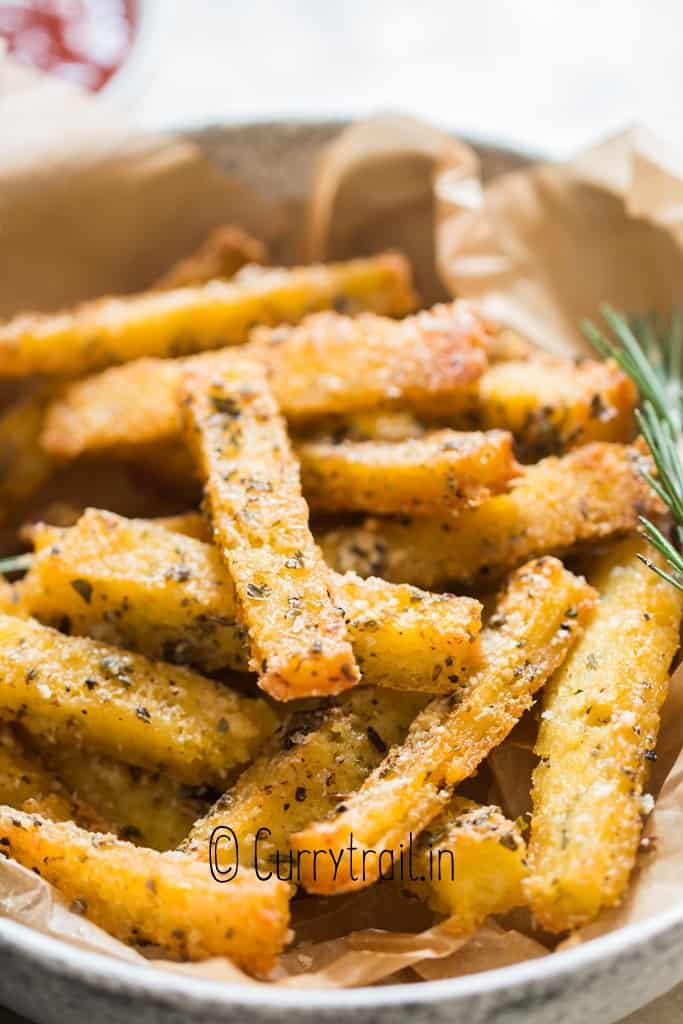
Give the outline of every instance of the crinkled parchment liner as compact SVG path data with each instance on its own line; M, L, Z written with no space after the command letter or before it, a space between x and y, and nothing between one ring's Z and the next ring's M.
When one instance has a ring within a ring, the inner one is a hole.
M118 117L69 88L10 65L0 57L0 316L27 308L48 309L106 292L125 292L145 286L219 223L231 220L267 240L278 261L339 258L397 245L409 254L426 301L452 293L473 298L485 311L550 350L570 355L586 351L575 324L605 300L625 309L665 309L683 297L683 178L671 157L643 133L626 133L597 146L567 165L539 165L498 178L483 188L476 156L468 146L406 117L382 117L349 127L318 152L302 146L298 181L278 182L277 146L289 146L286 128L263 137L257 147L249 135L230 175L208 162L193 143L178 139L133 137ZM272 983L286 986L331 987L455 976L545 955L549 951L533 937L525 914L510 915L505 928L492 922L468 940L452 935L412 901L388 898L379 886L361 893L326 901L295 901L296 945L281 958ZM570 941L574 943L647 916L683 898L683 674L677 671L665 710L657 764L650 788L659 795L645 833L651 840L623 905ZM141 957L67 909L51 887L14 863L0 863L0 914L80 946L136 962ZM533 729L523 722L492 762L494 789L509 814L527 808ZM195 965L160 964L163 968L207 978L261 985L222 959Z

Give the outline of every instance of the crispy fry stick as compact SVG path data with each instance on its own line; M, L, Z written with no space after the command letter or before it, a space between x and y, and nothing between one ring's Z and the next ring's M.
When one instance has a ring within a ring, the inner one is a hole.
M6 522L20 505L35 494L54 474L60 462L59 457L46 452L41 445L40 440L44 425L46 410L53 395L44 389L17 399L0 416L0 523Z
M637 528L639 515L657 514L659 506L650 489L641 478L640 469L648 464L636 448L595 442L560 458L549 457L536 465L525 467L523 475L514 481L509 493L492 496L475 509L466 510L454 519L405 521L368 519L362 528L350 527L333 530L319 538L328 565L340 571L352 570L364 575L374 574L395 582L408 582L430 589L449 583L481 583L496 577L533 556L549 552L564 552L578 544L592 542Z
M97 822L99 828L103 821L85 804L73 798L56 775L49 771L38 755L22 743L10 725L3 722L0 726L0 802L31 811L37 810L52 820L75 820L84 825L92 827Z
M187 536L178 536L150 521L125 519L108 512L89 509L72 529L57 531L50 527L35 527L33 534L38 554L22 584L19 612L77 635L85 635L170 662L190 664L211 672L225 667L245 671L248 657L242 629L237 622L232 583L216 548ZM389 584L380 579L331 574L329 583L335 605L342 610L353 649L366 684L436 693L449 691L478 665L481 605L472 599L429 593L410 586ZM88 584L88 601L72 583L77 578Z
M247 864L258 863L263 870L279 870L279 877L297 882L297 864L290 861L289 837L292 833L329 814L350 794L358 788L373 768L380 763L389 747L403 739L414 716L425 703L425 698L414 694L392 694L364 686L342 696L332 707L295 712L283 723L264 751L208 813L196 823L181 849L208 861L211 836L219 826L229 826L237 838L240 862ZM235 860L235 845L231 843L220 846L220 862L224 869Z
M410 876L406 878L404 869L404 885L421 898L436 912L448 915L448 925L451 930L465 934L473 932L491 915L505 913L525 903L523 883L526 873L524 840L517 825L506 818L496 806L481 806L456 795L446 809L419 836L409 862Z
M490 367L470 389L469 399L446 420L459 428L506 429L515 434L521 453L528 462L592 441L629 442L634 436L634 410L638 394L633 383L614 361L588 361L575 365L567 361L537 355L529 359L506 361Z
M307 318L298 327L258 328L251 335L250 354L268 366L283 412L291 420L306 420L328 415L374 409L378 406L408 408L430 401L431 397L460 395L466 385L479 378L486 367L487 326L464 301L438 305L397 322L371 313L350 317L332 313L317 314Z
M464 681L480 664L479 636L481 625L481 604L470 598L428 593L407 585L393 585L374 577L363 579L352 573L342 575L330 574L332 593L336 604L342 609L356 659L366 683L397 690L421 691L427 693L447 693Z
M39 526L33 531L37 555L21 586L21 610L47 625L75 635L87 636L175 664L194 665L209 673L224 668L247 671L248 654L243 631L237 622L232 582L216 548L148 520L128 520L105 511L88 509L73 528L57 532L51 527ZM82 580L84 584L74 588L74 580Z
M431 433L422 438L400 442L345 442L340 444L312 442L297 445L296 452L301 464L302 486L307 501L312 508L335 510L341 509L370 511L379 514L437 515L478 505L493 493L505 491L509 482L519 471L513 454L511 434L501 431L461 433L450 429Z
M353 413L378 406L408 408L431 402L435 397L460 395L486 366L486 326L465 303L445 307L438 307L398 322L378 316L347 317L331 313L309 317L297 328L286 327L272 332L256 331L244 354L261 362L266 367L279 408L290 422L304 422L312 417ZM169 441L179 437L180 421L176 399L177 386L185 372L220 366L223 353L213 353L184 360L146 359L73 383L49 410L42 442L50 453L68 457L99 450L129 451L132 447Z
M329 589L329 574L308 528L308 508L301 494L298 466L291 451L286 431L260 365L236 358L218 377L187 379L183 404L186 420L186 436L200 471L219 549L234 584L239 617L248 631L251 651L250 667L259 674L259 685L277 699L340 693L360 680L341 611L334 606Z
M267 262L267 253L264 243L254 238L240 228L230 225L221 225L213 230L199 247L192 253L172 266L152 287L156 289L166 290L201 284L216 278L231 279L244 266L250 264L263 264Z
M55 742L80 744L97 752L169 774L188 784L220 783L239 765L248 761L275 726L273 713L263 701L240 697L225 686L185 670L155 662L88 639L67 637L33 621L0 615L0 707L9 715L19 717L25 729Z
M505 738L521 715L532 705L535 693L562 662L582 628L595 600L595 593L583 579L566 571L557 559L547 557L527 564L513 575L482 637L484 665L460 692L432 700L414 721L404 743L394 748L335 817L317 823L291 836L294 850L325 851L317 862L311 857L302 863L302 880L308 891L324 893L363 888L379 876L379 851L390 850L399 853L446 806L458 784L474 772L486 755Z
M79 749L42 742L39 737L30 737L31 745L39 750L45 763L75 797L98 809L108 824L108 828L122 838L135 844L158 850L174 849L185 837L197 818L208 809L208 801L200 790L185 786L166 776ZM0 787L0 800L15 806L21 806L20 802L5 795Z
M258 880L252 871L242 870L228 885L215 882L205 865L178 852L161 853L133 846L110 835L87 832L68 822L54 823L3 805L0 809L0 840L2 851L55 885L70 904L111 934L130 944L160 946L166 953L180 959L197 960L226 955L253 973L266 973L287 939L289 889L283 882Z
M600 560L591 579L601 594L593 621L545 693L543 714L536 750L542 760L534 773L532 830L529 850L530 870L527 890L536 919L549 931L560 932L583 925L594 919L601 909L619 903L633 868L642 829L642 795L659 728L659 711L667 692L670 664L678 647L683 595L640 562L637 554L654 554L641 539L624 541Z
M152 291L133 296L101 298L59 314L20 316L0 326L0 377L18 377L33 373L78 374L145 356L174 356L245 342L254 323L296 322L310 312L341 305L354 311L369 308L380 314L402 315L414 309L415 297L410 280L410 270L404 258L395 252L374 257L335 264L265 271L237 282L211 281L206 284L164 292Z

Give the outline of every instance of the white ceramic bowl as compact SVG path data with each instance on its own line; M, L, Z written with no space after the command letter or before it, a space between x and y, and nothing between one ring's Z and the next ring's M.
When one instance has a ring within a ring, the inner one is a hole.
M631 926L574 949L539 960L456 979L344 991L290 991L264 986L247 987L203 981L83 951L9 921L0 920L0 1002L42 1024L215 1024L271 1024L277 1020L347 1022L358 1024L507 1024L611 1024L683 981L683 907L682 903L637 926ZM319 145L338 130L339 124L296 125L286 124L215 127L191 133L214 160L239 171L258 163L261 174L269 177L268 186L277 188L278 179L291 190L293 180L305 171ZM477 144L486 177L523 165L529 157L500 147Z

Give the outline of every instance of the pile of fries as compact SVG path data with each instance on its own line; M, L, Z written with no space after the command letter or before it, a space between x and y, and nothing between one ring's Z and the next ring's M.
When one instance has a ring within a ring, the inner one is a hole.
M527 907L530 928L550 946L622 899L635 861L648 802L646 786L683 611L683 596L642 562L641 514L665 523L663 508L641 474L652 467L634 428L635 389L615 363L550 359L458 300L419 312L408 263L396 252L325 266L269 269L262 244L229 227L144 294L99 300L59 314L22 316L0 326L0 379L14 381L15 398L0 418L0 512L6 535L33 547L6 564L0 607L0 851L54 884L72 908L135 948L182 961L225 956L252 975L267 979L289 942L291 905L377 884L424 902L452 934L469 936L489 918ZM501 773L508 736L523 717L536 738L530 814L512 821ZM148 516L126 517L116 499L101 507L89 486L96 465L129 476L150 499Z

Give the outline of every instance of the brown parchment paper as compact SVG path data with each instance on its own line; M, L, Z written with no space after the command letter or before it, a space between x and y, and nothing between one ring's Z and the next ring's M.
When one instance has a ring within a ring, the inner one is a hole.
M244 134L244 148L225 171L210 163L195 144L181 138L138 138L115 111L67 86L12 66L0 53L0 317L25 309L51 309L104 293L123 293L145 287L220 223L233 222L265 240L278 262L345 257L398 245L411 258L425 302L453 293L471 298L489 314L551 351L578 356L587 349L575 325L581 316L595 316L601 300L630 309L666 309L683 294L683 172L672 155L643 132L629 131L593 147L566 165L536 165L482 184L478 156L466 145L425 124L400 116L375 118L342 131L324 145L302 144L296 181L279 182L272 139ZM329 987L451 977L550 954L522 913L485 925L474 937L455 936L417 903L375 888L329 901L294 901L295 944L281 958L270 983L287 986ZM633 884L623 905L571 940L579 942L683 900L683 674L677 671L666 706L651 791L658 796ZM82 947L140 963L143 958L69 910L50 886L16 864L0 860L0 915ZM527 810L534 718L528 715L491 763L494 791L510 814ZM155 961L160 969L250 985L261 985L225 960L214 960L195 966Z
M438 265L450 289L477 302L485 312L549 350L565 356L590 351L577 326L583 317L594 317L602 301L630 311L669 308L683 298L683 170L677 157L642 130L630 130L592 147L567 164L535 164L532 169L502 176L485 188L462 176L461 169L446 168L435 183L440 215Z

